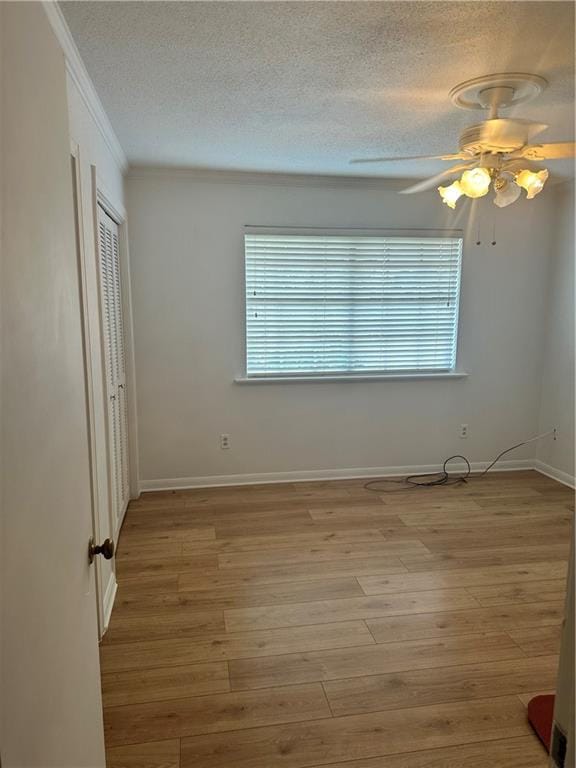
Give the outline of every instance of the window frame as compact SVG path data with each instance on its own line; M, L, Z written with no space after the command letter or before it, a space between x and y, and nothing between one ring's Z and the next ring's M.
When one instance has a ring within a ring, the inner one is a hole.
M296 383L401 381L412 380L463 379L469 375L459 367L460 353L461 312L460 307L464 269L464 233L462 229L448 228L396 228L338 227L245 225L242 235L242 355L242 373L234 377L234 382L239 384ZM247 368L248 356L247 324L246 261L246 249L245 236L250 234L271 235L293 235L391 237L454 238L462 241L461 250L458 300L456 310L456 338L454 358L454 368L434 371L411 370L390 372L383 371L361 372L326 372L274 374L248 374Z

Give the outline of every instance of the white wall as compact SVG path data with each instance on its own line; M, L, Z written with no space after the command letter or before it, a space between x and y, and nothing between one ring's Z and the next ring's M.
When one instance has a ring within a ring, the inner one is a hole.
M67 72L67 91L70 134L72 141L79 144L84 155L83 162L88 170L91 164L96 167L100 185L106 193L107 197L119 208L124 209L124 169L115 157L90 111L73 77Z
M574 263L574 244L575 240L574 223L574 183L567 183L558 186L554 191L553 249L550 254L550 282L547 301L547 318L545 335L540 423L540 429L545 430L555 425L559 429L557 441L540 444L537 457L542 463L542 469L565 481L574 483L574 430L575 412L574 408L575 362L574 352L575 332L574 297L575 282Z
M3 768L96 768L105 764L99 672L94 572L88 564L87 545L91 531L90 486L78 274L75 250L64 57L40 3L2 3L2 158L1 327L2 504L3 534L0 568L2 580L2 655L0 659L0 686L4 700L1 747Z
M486 200L479 204L482 246L476 246L477 222L468 222L468 212L450 213L433 192L406 197L372 183L237 177L164 171L135 170L128 179L127 194L130 227L141 477L145 488L168 479L295 471L435 464L453 453L464 452L473 461L486 461L508 446L534 434L538 428L541 362L548 265L552 248L550 226L553 198L546 194L501 211ZM232 380L243 371L243 226L247 224L435 228L455 225L467 229L464 254L459 365L470 377L460 380L354 383L238 385ZM223 432L231 434L231 450L220 451L218 437ZM459 423L469 424L469 439L458 439ZM534 457L532 447L509 458ZM491 246L493 221L497 227L497 246Z

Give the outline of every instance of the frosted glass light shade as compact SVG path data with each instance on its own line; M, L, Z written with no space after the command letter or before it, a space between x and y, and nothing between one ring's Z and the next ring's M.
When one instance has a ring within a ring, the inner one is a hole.
M527 199L532 199L541 192L547 179L548 179L549 173L546 169L536 172L526 169L518 173L515 178L516 184L526 190L527 194Z
M491 178L489 171L485 168L478 167L468 170L463 173L460 182L461 189L468 197L475 198L481 197L487 194L490 186Z
M440 195L444 203L452 209L455 209L456 201L464 194L459 181L454 181L451 185L444 187L441 186L437 188Z
M504 181L501 187L495 187L495 193L494 204L499 207L503 208L515 202L521 196L521 188L516 184L511 181Z

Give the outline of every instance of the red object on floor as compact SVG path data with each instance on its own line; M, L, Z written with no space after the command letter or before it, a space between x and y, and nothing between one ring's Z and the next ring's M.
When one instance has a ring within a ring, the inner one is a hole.
M543 744L549 753L550 748L555 696L553 695L539 695L531 699L528 705L528 718L532 727Z

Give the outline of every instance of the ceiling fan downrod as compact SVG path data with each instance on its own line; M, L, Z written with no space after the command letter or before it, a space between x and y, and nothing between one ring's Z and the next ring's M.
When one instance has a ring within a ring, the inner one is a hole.
M510 106L514 103L515 89L511 86L495 86L484 89L478 93L478 101L484 109L489 110L489 119L497 119L499 116L499 110Z

